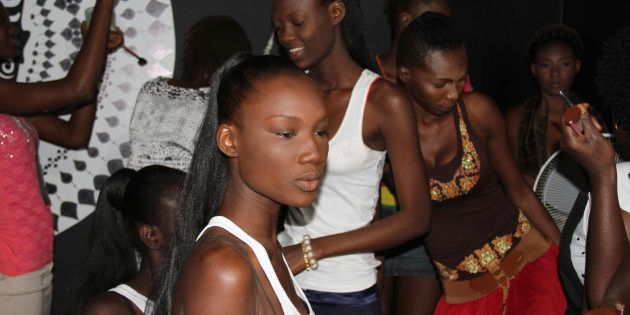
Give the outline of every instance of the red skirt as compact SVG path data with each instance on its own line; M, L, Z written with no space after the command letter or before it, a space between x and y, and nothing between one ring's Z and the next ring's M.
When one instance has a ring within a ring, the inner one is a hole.
M505 314L511 315L526 314L544 315L549 314L563 314L567 305L557 271L558 247L553 243L543 256L524 266L516 276L509 281L509 286ZM499 287L492 292L474 301L460 304L450 304L446 303L443 295L440 299L433 314L440 315L466 314L477 315L498 315L503 314L503 289Z

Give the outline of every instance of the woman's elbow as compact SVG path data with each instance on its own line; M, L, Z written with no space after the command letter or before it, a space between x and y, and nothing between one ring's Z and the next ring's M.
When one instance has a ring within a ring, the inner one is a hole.
M77 99L76 100L78 104L83 104L90 103L96 100L96 99L98 92L98 87L90 84L78 84L75 89L75 95Z
M422 236L428 233L430 229L430 213L426 213L423 211L419 213L415 213L409 218L408 223L408 230L412 237L417 237Z
M72 150L76 150L87 149L89 145L90 139L89 135L86 137L70 137L66 143L60 144L62 146L67 149Z

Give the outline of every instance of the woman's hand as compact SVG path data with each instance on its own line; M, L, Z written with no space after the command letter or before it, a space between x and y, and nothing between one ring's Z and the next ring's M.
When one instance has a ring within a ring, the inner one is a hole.
M122 31L118 26L114 30L110 29L108 37L107 48L109 52L111 52L122 46L124 43L124 35ZM82 36L85 37L88 31L89 27L86 21L82 21L81 26L80 25Z
M302 248L300 243L288 246L283 248L282 250L288 265L291 270L291 272L295 275L305 270L306 267L304 259L304 255L302 251Z
M614 169L614 160L615 152L611 143L600 134L601 128L593 121L592 117L588 112L588 107L583 104L577 105L581 112L581 117L578 123L583 129L583 133L576 133L573 129L568 126L564 126L563 131L563 137L561 143L561 147L579 163L584 167L591 177L598 176L601 170L605 170Z

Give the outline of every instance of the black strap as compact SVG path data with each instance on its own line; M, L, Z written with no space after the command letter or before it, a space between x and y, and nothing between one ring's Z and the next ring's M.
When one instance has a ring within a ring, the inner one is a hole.
M575 270L571 258L570 245L577 226L583 218L585 208L588 201L588 193L581 191L578 195L565 224L562 232L559 247L559 256L558 260L559 270L559 275L564 289L568 304L565 314L581 314L583 294L584 287Z

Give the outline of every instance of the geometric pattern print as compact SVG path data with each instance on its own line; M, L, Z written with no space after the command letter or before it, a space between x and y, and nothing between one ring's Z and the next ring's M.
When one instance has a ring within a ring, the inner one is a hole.
M490 272L494 274L501 269L501 264L508 251L512 249L513 244L518 240L522 238L530 231L531 227L530 223L526 216L519 210L518 223L513 233L495 237L492 241L484 244L479 248L475 250L464 258L455 268L449 268L444 264L437 261L434 261L441 277L448 280L455 281L460 277L460 273L475 274L486 272Z
M129 139L129 123L138 91L144 82L158 76L172 76L175 60L175 38L171 0L120 0L115 8L115 22L125 35L125 44L149 62L144 66L138 65L137 60L122 49L109 54L97 101L97 113L92 135L88 149L78 150L67 150L42 141L39 148L39 155L46 188L50 198L56 234L69 228L93 212L98 193L104 181L114 172L125 165L130 152ZM22 15L22 28L30 32L30 37L24 49L24 62L19 67L17 82L33 82L54 80L65 76L82 43L80 24L85 18L85 10L94 6L95 0L25 0Z

